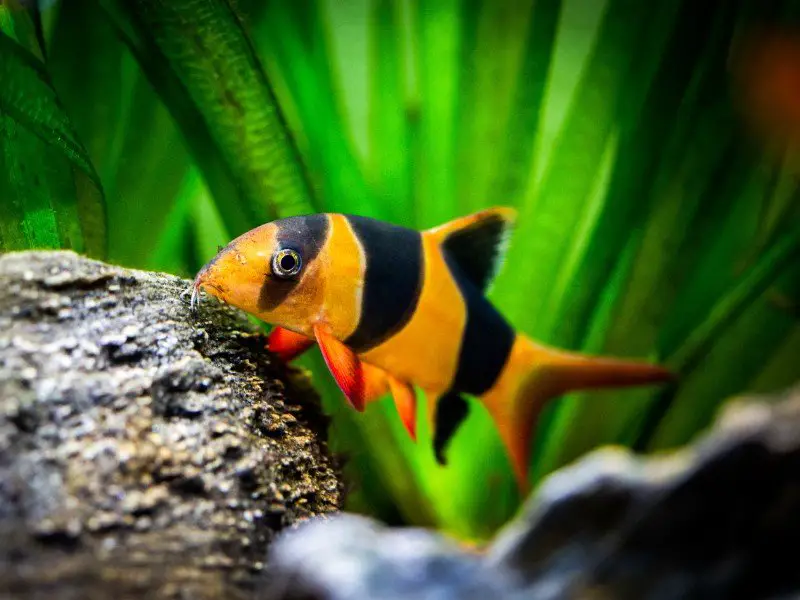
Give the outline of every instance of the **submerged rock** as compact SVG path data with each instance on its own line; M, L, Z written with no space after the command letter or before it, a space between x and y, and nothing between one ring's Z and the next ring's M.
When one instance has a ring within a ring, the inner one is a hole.
M478 556L465 553L451 540L421 528L393 528L385 527L366 517L341 514L328 519L300 526L296 531L277 542L278 546L271 554L267 573L258 598L304 599L309 598L354 599L379 598L383 600L450 598L477 600L505 597L512 589L505 578Z
M309 522L279 538L269 551L270 578L260 598L353 600L372 598L403 599L490 598L494 600L532 598L544 600L590 598L638 599L787 598L800 595L800 575L793 550L800 546L800 387L779 398L747 398L728 406L709 435L684 450L657 458L640 458L620 449L602 449L549 477L521 513L480 555L472 554L435 534L418 529L391 529L344 515Z
M264 351L265 340L239 312L212 301L206 302L192 315L185 294L190 282L172 276L124 269L89 260L69 252L28 252L0 255L0 540L0 597L48 598L169 597L178 593L191 598L249 597L254 576L262 567L266 547L276 532L303 519L337 510L343 501L337 465L329 456L325 441L326 422L311 392L289 380L283 366Z

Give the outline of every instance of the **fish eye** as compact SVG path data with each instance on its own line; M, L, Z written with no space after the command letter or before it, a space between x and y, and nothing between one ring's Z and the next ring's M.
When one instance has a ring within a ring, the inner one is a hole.
M281 249L273 255L272 264L272 270L275 275L280 278L289 278L298 274L302 266L302 261L299 253L292 249Z

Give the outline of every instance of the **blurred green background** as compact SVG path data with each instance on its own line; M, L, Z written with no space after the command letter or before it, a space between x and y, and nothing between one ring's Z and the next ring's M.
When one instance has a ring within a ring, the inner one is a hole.
M750 24L795 24L800 13L800 2L751 0L283 0L0 0L0 242L2 249L68 248L130 267L162 270L190 277L230 239L275 217L319 211L351 212L423 229L490 205L513 205L521 213L504 268L491 290L491 298L516 327L539 340L562 347L663 362L682 375L678 389L574 394L552 403L538 425L530 463L534 482L600 444L624 444L648 453L683 445L709 424L721 402L732 395L780 389L800 378L800 215L795 154L749 127L731 77L731 48ZM508 462L486 412L476 404L451 446L449 467L436 466L424 418L420 420L419 445L410 443L388 396L361 416L348 408L315 349L303 360L333 417L332 446L349 456L350 510L369 512L388 521L429 525L471 540L489 537L520 505Z

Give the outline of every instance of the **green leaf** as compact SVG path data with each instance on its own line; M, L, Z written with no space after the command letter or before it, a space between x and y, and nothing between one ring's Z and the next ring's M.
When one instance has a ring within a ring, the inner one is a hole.
M457 215L455 164L455 135L458 85L459 79L458 62L460 54L460 21L463 8L458 0L421 0L414 5L414 18L416 38L416 66L419 82L419 122L415 148L418 155L414 157L415 198L416 214L413 220L419 228L432 227L448 221Z
M143 232L134 239L122 236L111 243L112 256L129 264L146 264L162 236L171 236L175 234L168 224L168 216L174 207L187 194L192 194L199 187L186 184L187 179L193 179L198 173L185 139L170 114L141 73L137 72L133 77L133 88L130 95L131 101L123 122L119 124L120 136L115 141L116 170L113 179L116 193L115 206L110 210L118 231L124 231L132 223L137 223ZM192 266L196 271L217 251L215 246L211 253L199 256ZM220 200L231 201L233 194L221 192ZM221 204L215 196L209 200Z
M370 103L369 122L370 144L369 148L370 164L370 181L390 220L399 223L413 213L413 203L409 146L411 137L408 119L407 74L401 4L400 0L372 0L370 12Z
M156 245L145 258L144 268L152 270L173 273L186 278L194 278L198 269L198 265L203 263L205 256L198 256L196 239L196 225L192 220L197 191L199 186L196 179L202 175L196 171L187 173L184 186L176 193L176 197L170 211L165 218L165 225Z
M9 198L3 211L3 248L45 247L70 248L98 257L106 255L106 229L104 200L98 178L90 161L58 99L41 62L5 33L0 31L0 116L3 120L3 196Z
M68 6L61 6L55 19L47 68L55 88L100 177L108 191L114 187L111 183L116 173L119 151L116 147L122 131L135 78L131 57L105 16L93 0L70 0Z
M147 257L155 250L169 214L182 188L191 160L180 133L166 108L153 90L132 55L103 11L98 9L94 0L74 0L69 3L69 8L59 11L53 25L48 66L54 85L102 180L108 202L109 242L109 260L141 269L150 263ZM138 235L121 234L132 226L140 230Z
M499 143L503 150L494 175L494 188L486 193L485 203L493 205L517 205L522 203L525 192L535 170L534 164L536 144L541 125L545 94L554 56L557 27L562 14L562 2L558 0L536 0L529 18L520 67L514 83L512 105L507 117L505 143Z
M635 90L627 114L633 117L622 131L619 151L603 208L594 222L590 237L579 242L580 254L572 256L561 268L537 330L540 337L557 344L596 353L659 360L656 343L682 281L687 277L686 264L693 264L694 257L675 259L690 238L702 203L718 178L732 144L730 111L724 100L717 100L723 39L730 35L733 11L719 11L709 3L701 12L686 2L665 32L658 36L651 31L650 44L660 37L662 46L652 54L649 68L642 55L638 65L646 72L636 80L653 83ZM537 431L548 433L538 437L534 449L533 475L535 480L600 443L619 443L621 433L643 404L634 400L650 396L651 388L572 395L551 406ZM614 276L621 285L610 289L605 285L621 256L631 271ZM635 250L628 246L631 235L641 241ZM607 308L595 314L595 307L601 300ZM584 342L591 331L594 339L591 347ZM591 321L599 318L605 325L601 329ZM660 129L661 118L670 129ZM635 252L635 259L628 263L631 251ZM632 110L641 101L641 109Z
M238 234L275 217L312 211L312 200L300 158L268 80L238 17L227 1L188 0L165 3L152 0L125 2L118 0L100 0L178 124L205 176L229 230Z
M595 213L583 211L585 201L596 181L602 158L618 118L633 118L640 111L652 74L639 73L636 89L626 87L630 72L647 56L651 60L644 65L651 73L658 63L664 38L674 17L675 5L671 3L656 10L635 0L609 0L593 47L539 185L530 191L520 210L516 240L509 251L508 264L521 263L536 255L536 269L527 269L510 277L502 275L498 278L495 297L501 298L506 314L519 327L543 341L548 341L548 297L577 235L594 225L582 221ZM651 46L649 54L642 49Z
M792 304L787 305L783 297L771 297L775 307L788 312L795 317L795 322L791 328L791 331L784 342L778 346L773 355L765 362L759 361L761 367L758 373L748 384L745 388L755 393L770 392L787 388L797 383L797 358L800 354L800 328L797 323L798 309L798 302L795 298Z
M13 39L40 61L44 60L43 48L38 36L34 19L36 11L24 8L19 0L4 0L0 7L0 30Z
M551 19L544 28L538 27L541 11L549 9L529 0L513 0L505 2L494 2L490 0L471 0L465 3L462 23L455 134L455 156L456 192L458 211L462 215L476 211L497 199L504 204L514 204L521 199L499 197L494 194L491 185L496 172L506 173L503 153L493 149L503 147L506 140L532 133L538 121L538 111L546 74L537 62L540 56L523 56L526 29L531 28L531 35L545 34L527 50L535 53L540 45L552 44L555 27L554 15L544 15ZM516 84L521 86L520 95L532 95L532 105L524 107L522 114L527 117L529 127L520 129L510 110L517 107L514 96ZM526 136L523 152L531 152L533 139ZM534 72L526 72L521 65L523 60L529 61ZM531 14L535 5L538 14ZM550 47L545 46L545 58Z
M710 422L720 395L726 396L741 390L757 374L765 353L772 354L798 325L796 316L779 309L765 292L779 280L790 299L800 296L800 223L795 230L781 239L760 257L759 261L738 279L733 287L718 299L706 316L669 358L669 363L687 379L676 398L667 390L649 409L638 432L637 447L663 447L687 441L691 433ZM725 381L720 383L716 374L727 370Z
M311 178L318 196L328 212L348 212L377 217L385 217L384 208L376 202L372 191L367 185L355 155L353 141L344 122L341 95L333 69L327 20L323 4L306 0L291 2L268 0L254 20L252 27L258 52L263 58L270 74L276 80L276 93L287 110L288 117L308 165Z
M572 291L574 280L567 277L581 266L599 219L607 211L609 175L618 169L618 135L614 124L618 121L629 128L641 112L660 61L666 39L675 18L676 7L672 5L656 13L649 10L646 18L641 6L623 2L610 2L598 28L596 46L591 50L558 139L540 186L529 190L528 204L523 207L505 270L491 294L501 309L525 331L548 341L548 316L536 305L552 294L554 307L563 311L562 301ZM508 489L511 484L505 453L498 449L495 433L489 422L477 418L464 427L464 437L483 450L479 467L465 462L459 465L461 475L458 488L465 497L464 506L484 506L485 491L469 487L474 479L501 478L491 491L494 498L504 498L505 510L497 510L498 524L508 517L519 499ZM639 70L636 86L626 86L620 73ZM546 412L539 430L548 431L548 416ZM531 156L532 148L520 143L522 153ZM529 70L535 58L531 57L521 67ZM525 311L515 320L514 306ZM553 19L553 14L539 14L539 19ZM624 239L615 238L611 243L624 243ZM528 184L537 185L530 175ZM540 7L544 12L553 7ZM543 93L532 89L532 94Z
M660 29L651 36L651 62L642 61L636 87L630 86L629 108L621 116L619 148L607 190L596 199L600 206L584 205L590 215L580 236L576 236L566 261L561 265L555 285L547 295L547 307L543 312L539 336L570 348L580 347L596 303L603 295L606 282L631 233L642 225L653 197L650 193L660 162L683 147L687 140L682 130L672 135L670 147L665 148L664 141L676 123L687 123L685 111L697 101L692 87L698 68L702 78L707 67L702 64L698 67L697 58L707 44L708 31L714 18L714 7L710 4L702 12L685 2L675 19L658 19L656 24ZM667 34L667 40L657 44Z

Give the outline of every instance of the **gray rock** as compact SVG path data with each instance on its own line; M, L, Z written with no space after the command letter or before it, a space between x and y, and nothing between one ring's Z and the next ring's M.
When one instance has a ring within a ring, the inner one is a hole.
M309 517L336 511L344 500L337 463L329 457L325 441L326 421L306 381L292 376L264 350L265 338L238 312L207 298L196 314L190 313L186 291L191 283L173 276L118 268L65 252L29 252L0 255L0 541L0 597L108 598L143 597L237 597L250 595L253 577L263 566L264 551L276 531Z
M448 598L475 600L506 597L511 590L506 578L499 576L498 570L490 567L477 555L463 553L453 541L420 528L387 528L366 517L347 514L340 514L327 519L301 524L290 534L281 539L268 561L267 574L256 597L266 599L330 598L340 600L375 598L386 600L414 599L429 600Z
M519 514L479 556L465 550L434 534L416 529L385 529L362 519L339 517L324 521L314 520L282 535L269 550L272 587L264 587L265 597L344 600L426 598L447 599L481 597L494 600L532 598L539 600L589 598L642 599L787 598L800 596L800 576L795 551L800 544L800 387L776 398L747 398L728 405L710 434L684 450L661 457L638 457L620 449L601 449L548 478Z

